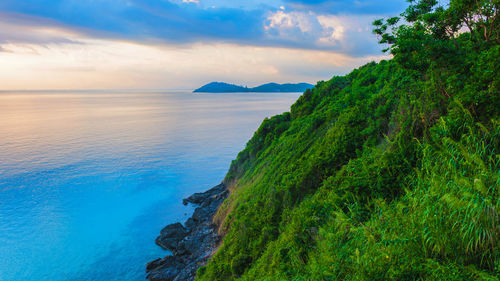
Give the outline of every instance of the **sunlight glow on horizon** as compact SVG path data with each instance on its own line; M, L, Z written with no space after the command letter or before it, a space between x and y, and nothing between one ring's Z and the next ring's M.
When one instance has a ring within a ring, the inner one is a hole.
M0 84L2 90L77 89L138 89L153 88L162 89L185 88L195 88L212 81L221 81L239 84L243 83L292 82L304 82L315 83L318 79L329 79L331 76L321 77L321 73L343 74L353 67L369 61L383 59L382 55L356 58L324 51L305 50L270 47L243 46L231 44L197 44L185 46L175 46L147 45L121 41L77 38L83 44L52 44L44 46L32 44L10 44L4 45L5 52L0 52ZM314 65L303 70L299 65Z

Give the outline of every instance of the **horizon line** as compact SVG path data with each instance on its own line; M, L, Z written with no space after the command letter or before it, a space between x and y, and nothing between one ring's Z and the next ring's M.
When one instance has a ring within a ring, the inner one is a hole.
M112 88L108 89L0 89L0 93L13 92L103 92L107 91L112 92L135 92L146 91L150 92L163 91L191 91L195 89L191 88L170 88L172 89L164 88L146 88L142 89L138 88Z

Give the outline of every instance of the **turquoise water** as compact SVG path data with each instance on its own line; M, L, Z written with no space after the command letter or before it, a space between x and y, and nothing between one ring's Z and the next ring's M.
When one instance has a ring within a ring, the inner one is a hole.
M177 221L184 221L193 212L192 207L182 205L181 199L193 193L205 190L219 183L223 178L230 164L264 118L287 110L299 95L295 93L223 94L193 94L186 92L36 92L2 92L0 96L0 280L52 280L144 280L146 262L168 254L153 243L162 226Z

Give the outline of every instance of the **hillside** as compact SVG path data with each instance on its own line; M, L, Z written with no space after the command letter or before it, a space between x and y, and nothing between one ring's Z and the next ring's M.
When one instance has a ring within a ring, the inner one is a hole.
M452 1L447 9L436 7L434 1L416 1L402 14L405 24L398 25L398 18L374 21L375 32L394 57L390 60L367 64L346 75L319 82L301 96L288 112L265 120L232 164L224 181L231 193L219 209L215 219L224 238L216 253L207 265L198 270L197 280L498 280L500 269L499 223L500 161L500 60L498 2L486 1Z
M313 85L306 83L291 84L289 83L285 84L269 83L265 84L255 87L251 88L229 84L221 82L212 82L192 91L196 93L200 92L211 93L223 93L246 92L302 92L313 87Z

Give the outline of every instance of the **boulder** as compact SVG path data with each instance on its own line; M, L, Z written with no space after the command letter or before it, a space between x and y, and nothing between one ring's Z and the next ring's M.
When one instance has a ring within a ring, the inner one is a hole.
M185 228L182 224L177 222L178 223L171 224L167 226L160 231L160 236L158 236L156 240L156 244L163 248L171 251L176 248L178 243L189 233L189 230Z
M189 203L200 205L201 204L209 198L220 193L225 191L226 189L224 184L220 184L212 188L205 192L201 193L195 193L187 198L183 199L183 204L186 205Z

